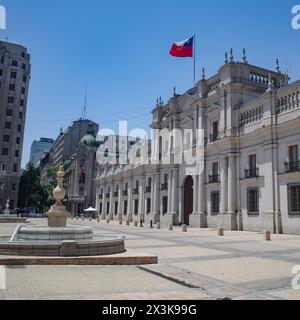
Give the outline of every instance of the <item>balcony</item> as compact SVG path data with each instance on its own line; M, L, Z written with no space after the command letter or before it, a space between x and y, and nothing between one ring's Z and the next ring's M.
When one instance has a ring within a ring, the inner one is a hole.
M249 169L245 169L245 177L246 179L255 178L259 177L259 169L257 168L253 168Z
M123 191L123 196L128 196L128 190L124 190L126 191Z
M109 199L110 197L110 193L106 193L106 198Z
M133 191L134 196L135 195L138 195L139 193L139 189L137 188L136 187Z
M147 186L146 189L146 193L151 193L151 186Z
M99 200L102 200L103 198L103 194L99 194Z
M294 161L292 162L285 162L285 172L287 173L296 172L300 171L300 161Z
M114 192L114 197L118 197L119 196L119 192Z
M219 138L219 132L216 132L210 135L210 141L213 142L217 141Z
M219 183L220 181L220 175L218 174L212 174L214 175L210 175L209 178L209 183Z

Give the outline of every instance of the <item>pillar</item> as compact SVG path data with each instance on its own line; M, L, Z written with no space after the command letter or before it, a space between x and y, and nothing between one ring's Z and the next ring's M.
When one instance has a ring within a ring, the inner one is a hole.
M123 199L123 186L122 179L119 185L118 203L118 220L122 219L122 215Z
M220 210L220 214L224 214L227 212L228 198L228 160L226 156L225 156L221 158L220 165L221 186L221 195Z
M142 181L140 185L139 186L139 216L140 220L145 221L145 197L146 179L145 175L142 175Z
M128 188L128 219L131 223L133 220L132 221L133 214L133 185L134 179L132 176L129 181Z

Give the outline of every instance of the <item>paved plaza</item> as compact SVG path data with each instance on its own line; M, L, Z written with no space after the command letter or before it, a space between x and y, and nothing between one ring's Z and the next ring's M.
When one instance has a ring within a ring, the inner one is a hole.
M251 232L225 232L225 237L218 237L215 229L189 229L187 233L183 233L180 228L174 228L174 231L151 229L147 227L142 228L111 223L69 220L70 224L90 225L95 229L95 234L112 235L126 235L126 247L130 252L154 254L159 257L159 265L129 266L14 266L6 267L7 285L6 291L1 291L0 298L5 299L146 299L197 299L201 300L230 298L235 299L300 299L300 290L292 289L292 270L295 265L300 265L300 236L288 235L273 235L271 242L263 241L262 234ZM16 225L2 224L0 228L0 235L10 234ZM45 220L33 220L32 224L45 224Z

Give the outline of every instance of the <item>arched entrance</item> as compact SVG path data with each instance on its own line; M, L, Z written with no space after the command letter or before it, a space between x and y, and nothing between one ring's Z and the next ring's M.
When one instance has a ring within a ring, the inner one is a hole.
M189 222L190 214L194 213L193 212L193 178L190 176L188 176L185 181L184 188L184 206L183 210L184 214L184 224L189 225Z

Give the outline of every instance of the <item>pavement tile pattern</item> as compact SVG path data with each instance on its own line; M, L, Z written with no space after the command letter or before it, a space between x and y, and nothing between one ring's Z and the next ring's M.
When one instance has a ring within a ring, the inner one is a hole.
M300 290L292 289L292 270L295 265L300 265L300 236L292 235L272 235L272 242L263 241L262 233L250 232L225 232L225 237L218 237L215 229L189 229L187 233L183 233L180 228L176 228L172 231L152 229L146 226L142 228L138 227L121 225L115 222L108 224L104 222L69 220L70 224L88 225L94 227L96 235L121 235L126 237L126 247L135 252L157 255L160 264L141 266L6 266L6 290L0 290L0 299L46 299L70 300L79 299L102 300L132 300L136 299L153 300L212 300L230 298L235 300L270 300L293 299L300 300ZM0 235L8 235L12 232L16 225L0 225ZM44 224L45 220L32 220L32 224Z

